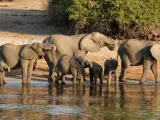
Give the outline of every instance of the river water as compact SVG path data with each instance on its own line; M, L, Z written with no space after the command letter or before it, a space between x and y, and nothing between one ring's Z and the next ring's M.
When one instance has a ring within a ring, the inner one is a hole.
M73 86L69 84L65 86L60 85L56 86L48 83L44 81L40 81L34 82L30 85L22 86L20 82L9 82L5 85L0 87L0 119L11 120L9 119L16 120L36 120L34 119L43 120L62 120L60 119L67 120L160 120L160 86L152 84L141 85L137 84L123 84L107 86L108 85L98 86L100 85L90 87L89 85L81 86Z

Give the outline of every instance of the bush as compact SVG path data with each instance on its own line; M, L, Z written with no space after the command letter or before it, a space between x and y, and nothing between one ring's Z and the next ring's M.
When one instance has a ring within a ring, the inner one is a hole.
M69 18L75 21L76 22L75 27L75 31L78 33L82 33L94 31L98 31L112 36L117 36L132 37L137 37L140 33L147 34L150 30L150 28L154 26L159 23L160 23L160 0L74 0L74 4L71 5L67 10L69 14Z
M48 9L49 15L51 18L54 25L64 25L68 24L69 18L68 20L68 15L67 10L70 5L71 5L72 1L73 0L48 0Z

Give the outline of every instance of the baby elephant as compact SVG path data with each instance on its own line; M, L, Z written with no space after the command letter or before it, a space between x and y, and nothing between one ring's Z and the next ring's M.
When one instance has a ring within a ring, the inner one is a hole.
M60 58L57 63L57 78L55 82L58 83L59 78L60 79L62 80L62 84L65 84L65 75L68 74L72 74L73 76L73 82L74 86L76 84L77 78L80 79L80 83L84 83L84 70L83 66L84 68L84 63L83 59L79 57L69 56L64 56L60 57Z
M85 68L88 67L89 67L90 78L90 82L91 84L95 83L96 85L97 79L98 77L100 80L100 84L103 84L102 78L103 79L102 75L103 69L101 66L102 65L97 64L99 63L93 62L85 61Z
M5 84L5 74L4 76L6 70L8 73L10 70L9 66L4 63L5 62L0 62L0 85Z
M118 65L118 63L116 59L115 59L109 58L111 59L107 59L104 64L104 76L107 76L108 78L107 84L110 85L111 82L112 74L116 73L115 74L116 84L118 83L117 72L116 72Z

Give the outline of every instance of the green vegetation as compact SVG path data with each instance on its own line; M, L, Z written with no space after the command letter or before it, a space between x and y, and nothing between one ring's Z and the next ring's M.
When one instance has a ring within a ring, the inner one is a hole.
M65 13L65 19L75 20L75 32L78 33L82 33L94 31L98 31L112 36L136 37L141 33L146 34L150 31L150 29L160 23L160 0L74 0L74 4L71 0L51 0L53 5L53 3L59 5L61 13ZM63 14L58 14L58 16L61 16ZM61 24L61 20L57 20L60 22ZM64 22L64 18L62 21Z
M56 25L65 25L69 23L67 22L69 22L67 9L68 9L72 2L72 0L48 0L48 7L49 15L51 18L55 26Z

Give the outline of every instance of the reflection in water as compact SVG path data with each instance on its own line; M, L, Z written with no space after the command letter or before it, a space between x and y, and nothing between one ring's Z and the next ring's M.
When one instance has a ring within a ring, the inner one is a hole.
M140 85L122 84L110 86L86 86L82 85L78 86L67 85L69 86L60 85L56 85L48 84L48 86L41 86L37 85L7 86L0 86L0 118L15 119L37 119L41 120L46 119L62 119L66 120L70 119L77 120L81 119L82 120L91 120L91 119L95 120L99 119L104 120L127 120L129 119L134 120L159 119L160 115L160 102L159 104L160 98L159 96L160 92L160 87L158 86Z

